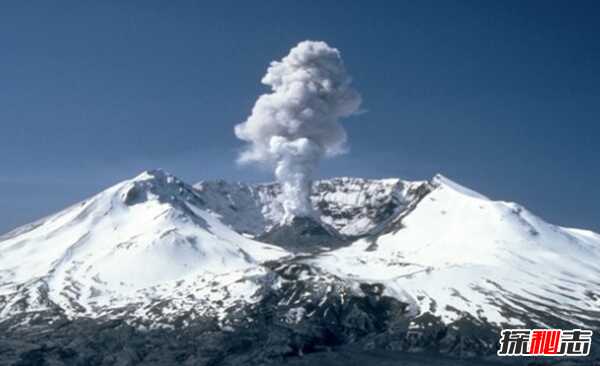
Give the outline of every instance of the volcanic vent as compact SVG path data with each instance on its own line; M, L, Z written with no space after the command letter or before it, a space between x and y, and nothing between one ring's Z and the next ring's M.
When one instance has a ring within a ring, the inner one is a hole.
M258 238L259 241L274 244L282 247L293 252L311 252L317 250L326 250L336 248L350 240L346 238L338 233L333 228L328 226L312 216L296 216L289 219L276 225L270 230Z

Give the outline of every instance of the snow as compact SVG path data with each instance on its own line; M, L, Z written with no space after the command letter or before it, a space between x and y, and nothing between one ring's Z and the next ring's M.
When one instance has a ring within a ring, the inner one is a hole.
M220 181L199 183L193 187L162 171L148 171L55 214L0 237L0 300L0 318L24 311L42 310L56 304L72 316L119 316L132 310L134 316L160 322L192 309L199 314L221 315L240 301L248 303L257 301L261 288L278 286L277 280L263 262L293 256L282 248L254 240L281 220L283 212L277 198L281 188L276 184L250 185ZM600 301L588 293L600 293L600 235L590 231L552 226L516 203L495 201L437 174L430 182L409 182L398 179L371 180L356 178L337 178L315 182L311 199L321 221L346 236L349 245L298 260L319 268L324 282L337 275L359 291L358 283L383 283L384 293L407 303L413 316L429 312L450 323L466 314L495 323L521 325L524 317L543 322L531 309L552 314L581 325L600 307ZM290 321L296 321L305 314L299 309L290 313Z
M408 182L397 179L388 179L374 180L344 177L318 181L313 184L311 200L321 221L337 230L340 234L350 236L360 236L368 234L407 207L415 198L415 190L427 182ZM283 220L284 211L278 198L281 193L281 187L276 183L249 185L238 183L228 183L224 181L204 181L193 186L204 202L204 208L217 215L221 221L238 232L258 236L268 231Z
M144 173L133 179L116 185L88 200L46 219L41 225L0 242L0 272L2 276L0 295L15 295L19 284L34 280L49 287L49 300L67 309L75 302L89 310L89 302L108 302L155 286L189 277L210 276L241 271L257 267L258 263L288 255L283 249L246 238L220 223L218 219L197 207L193 191L175 178L159 171Z
M432 184L437 187L445 187L453 190L467 196L480 199L487 200L487 198L481 194L463 186L440 174L436 174L432 180Z
M323 254L310 262L328 271L353 280L380 281L390 288L405 293L418 304L421 312L432 311L446 321L455 320L466 312L477 318L484 318L491 322L516 323L503 313L502 306L508 295L551 299L557 303L546 303L578 315L582 309L595 310L599 305L585 297L585 290L599 291L597 280L600 275L600 241L595 233L557 227L546 223L517 204L493 201L438 175L433 182L435 189L423 199L411 213L402 220L403 228L380 236L375 241L375 245L367 239L361 239L347 247ZM566 288L558 284L575 281L581 285ZM543 309L541 304L528 304ZM436 309L431 311L433 302ZM518 308L520 304L511 304Z

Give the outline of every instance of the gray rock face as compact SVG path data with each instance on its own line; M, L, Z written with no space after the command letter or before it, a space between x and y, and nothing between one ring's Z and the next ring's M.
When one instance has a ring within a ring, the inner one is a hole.
M381 227L421 198L423 194L432 188L428 182L410 182L394 179L333 178L332 179L316 181L313 185L311 200L315 214L315 219L345 237L358 237L367 235ZM221 180L217 181L204 181L193 186L204 203L203 207L219 214L223 222L233 227L236 231L258 236L264 235L282 222L283 210L279 197L282 188L276 183L250 185L242 183L230 183Z
M326 250L338 247L352 240L339 234L333 229L311 217L294 217L291 221L276 225L258 238L259 241L274 244L293 252L312 252Z

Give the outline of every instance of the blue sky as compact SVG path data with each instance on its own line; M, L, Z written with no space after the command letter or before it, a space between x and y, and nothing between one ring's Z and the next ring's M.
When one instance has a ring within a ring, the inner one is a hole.
M0 10L0 162L0 232L5 231L65 207L145 169L161 167L188 181L217 178L250 181L271 180L271 173L233 163L242 144L233 136L232 127L246 118L257 96L266 90L259 82L270 60L282 58L294 44L306 39L323 40L340 49L356 86L363 96L366 113L345 120L351 149L348 155L328 161L321 167L320 176L402 177L409 179L427 179L438 172L493 198L519 202L552 223L600 230L600 23L599 2L509 1L372 1L241 1L20 2L4 2Z

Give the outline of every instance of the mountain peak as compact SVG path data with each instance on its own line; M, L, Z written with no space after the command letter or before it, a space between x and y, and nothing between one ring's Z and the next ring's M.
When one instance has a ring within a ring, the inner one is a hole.
M192 188L176 177L160 169L148 170L143 172L131 180L124 182L124 188L122 194L122 202L130 206L149 200L155 199L161 202L172 202L182 199L185 201L195 198Z
M135 177L129 180L130 181L142 182L145 181L151 181L167 183L171 183L179 180L178 178L162 169L158 168L159 169L152 169L146 170L139 174Z
M446 187L447 188L458 193L474 198L489 200L489 198L460 184L443 175L439 173L433 177L431 181L431 185L436 188Z

